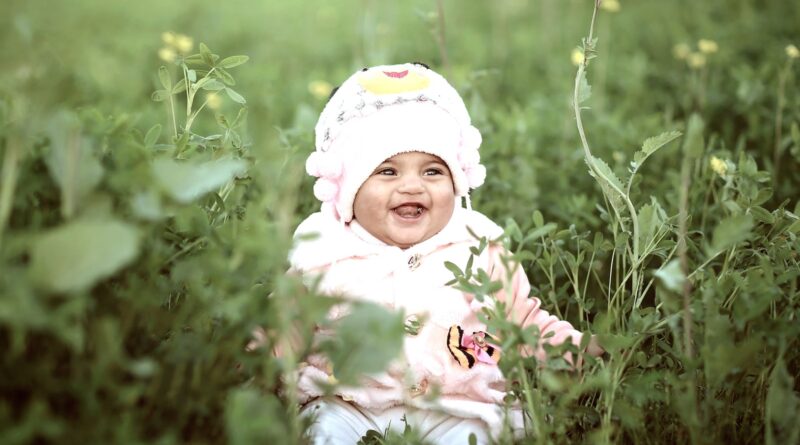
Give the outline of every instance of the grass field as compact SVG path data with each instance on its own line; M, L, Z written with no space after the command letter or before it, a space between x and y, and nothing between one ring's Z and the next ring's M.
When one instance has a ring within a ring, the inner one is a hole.
M800 4L778 0L604 1L594 22L592 0L407 1L341 0L189 2L76 0L48 2L5 0L0 7L0 344L0 443L302 443L305 425L283 384L313 345L284 360L244 349L255 326L266 326L268 346L284 341L291 329L307 333L324 318L330 301L285 275L293 228L318 207L303 162L313 148L313 127L331 88L362 66L420 60L445 75L460 92L484 138L480 153L489 173L485 184L472 195L473 207L505 226L508 246L527 271L534 291L551 311L599 337L608 354L601 360L588 360L579 372L564 372L559 348L544 365L509 353L501 363L512 395L534 422L523 443L800 443L800 372L800 264L800 95L798 87ZM345 347L357 361L395 344L402 327L356 344L324 346L333 358ZM493 318L492 328L509 346L532 337ZM396 315L368 306L350 326L396 320ZM371 437L372 444L416 442L412 436ZM341 369L358 369L368 364L354 362ZM461 283L478 290L484 282Z

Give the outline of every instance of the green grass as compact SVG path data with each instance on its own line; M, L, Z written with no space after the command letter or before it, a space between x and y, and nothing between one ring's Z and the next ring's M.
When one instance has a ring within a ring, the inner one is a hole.
M550 311L599 336L609 355L600 361L587 359L580 372L564 372L561 347L551 351L552 360L541 366L510 351L501 362L513 397L535 422L523 443L796 443L800 434L799 324L800 104L797 81L798 61L787 56L786 45L799 45L800 6L781 1L625 1L617 13L601 10L583 54L595 54L585 69L592 96L579 104L582 142L573 102L577 71L570 54L589 33L593 2L572 0L445 2L441 18L434 1L174 2L104 2L88 0L42 4L11 0L0 6L0 261L0 437L1 443L301 443L306 422L298 417L288 377L312 346L306 334L297 355L278 358L244 349L255 326L266 326L267 348L288 341L290 329L307 332L324 317L331 302L284 274L294 226L317 207L303 163L313 146L313 126L325 100L309 92L313 81L335 84L363 65L421 60L446 75L461 93L484 140L481 153L488 170L487 183L473 194L473 206L506 226L508 248L527 270L534 292ZM197 81L210 70L198 47L202 41L222 60L237 53L250 57L243 63L208 85L223 99L218 109L209 106L205 89L192 97L175 85L187 74L180 65L158 59L166 30L192 36ZM510 345L533 341L537 335L492 318L491 328ZM700 38L716 41L718 51L684 59L674 55L676 45L685 44L696 54ZM343 329L384 319L393 326L396 316L367 307ZM370 357L356 345L322 345L331 357ZM361 348L396 344L392 329ZM417 438L409 431L404 438L369 436L372 442L399 443ZM475 289L491 286L472 276L460 285Z

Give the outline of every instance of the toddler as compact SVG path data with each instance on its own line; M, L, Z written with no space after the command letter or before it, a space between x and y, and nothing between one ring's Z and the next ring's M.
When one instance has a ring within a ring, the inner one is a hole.
M512 281L496 294L480 303L473 296L446 285L454 276L444 265L447 260L463 267L477 241L469 231L492 240L501 236L504 230L483 215L471 209L468 192L484 183L486 172L478 153L482 135L472 124L462 99L443 77L420 63L365 68L351 76L332 95L316 125L316 150L307 158L306 169L315 178L314 194L322 203L321 211L308 217L296 230L297 243L290 256L291 268L311 281L321 278L319 291L377 303L406 313L409 321L422 321L421 327L405 336L402 356L381 374L365 376L360 387L339 387L334 397L325 397L317 382L330 380L330 367L322 357L312 357L300 368L298 385L304 414L316 416L311 432L315 443L355 443L370 429L383 431L388 427L402 432L402 417L429 442L466 444L472 432L482 444L497 436L505 420L517 431L523 426L520 410L503 415L504 378L497 364L501 352L476 315L495 299L506 303L507 317L525 327L535 323L545 341L555 345L569 340L578 345L583 334L542 309L540 300L529 296L530 287L525 274L518 266L509 272L499 259L504 253L502 246L491 244L474 260L472 268L485 270L494 280ZM542 360L546 357L541 345L533 345L529 352ZM437 387L439 398L423 397ZM331 318L342 316L334 309Z

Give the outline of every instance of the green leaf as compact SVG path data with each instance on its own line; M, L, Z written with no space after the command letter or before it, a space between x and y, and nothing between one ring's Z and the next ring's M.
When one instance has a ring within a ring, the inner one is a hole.
M237 132L235 131L231 131L229 135L231 143L233 147L238 149L243 147L242 139L241 135Z
M160 102L166 100L170 95L170 93L166 90L161 89L163 90L157 90L152 93L151 98L153 101Z
M285 411L277 398L273 395L251 388L238 388L232 390L228 396L225 406L225 422L227 437L232 444L248 444L285 443L290 434L287 428L288 422ZM254 417L271 420L268 422L255 422L248 420Z
M74 115L68 112L59 112L49 123L48 133L51 143L45 162L51 175L60 188L62 195L62 208L67 216L71 215L82 198L86 196L98 185L104 174L104 170L101 164L94 154L93 141L83 134L80 122Z
M665 266L655 272L655 276L660 279L664 286L671 291L678 293L682 292L683 286L686 278L680 267L679 259L673 259Z
M535 210L532 217L534 224L536 227L540 227L544 225L544 220L541 211L537 210Z
M529 232L525 236L524 241L526 242L530 240L535 240L543 237L556 230L558 225L555 223L548 223L545 225L537 228Z
M652 196L650 204L646 204L640 208L638 214L639 226L640 230L639 235L639 245L644 253L653 241L660 237L662 232L665 228L666 214L656 199Z
M193 91L195 91L201 88L207 83L215 79L212 77L203 77L198 81L194 83L191 87Z
M459 277L463 276L463 273L459 267L455 264L449 261L444 261L444 265L454 276Z
M229 129L230 127L226 117L222 114L216 114L216 120L218 124L224 128Z
M192 82L196 82L197 80L197 71L193 69L189 69L188 71L187 69L187 76L189 81Z
M379 305L366 303L354 304L349 314L338 321L335 334L320 347L327 352L333 364L334 374L337 380L344 384L354 384L361 375L383 371L389 362L400 353L404 339L404 320L401 312L393 312Z
M682 133L678 131L667 131L657 136L649 138L645 140L642 146L641 153L648 156L652 154L660 148L672 141L681 136Z
M580 104L588 100L591 96L591 87L586 79L586 75L585 71L582 71L580 76L578 88L578 103Z
M506 225L504 230L504 234L509 237L513 240L517 242L522 241L523 237L521 230L516 222L513 219L509 218L506 221Z
M800 400L795 391L795 384L793 374L788 371L784 360L781 356L777 361L771 375L766 398L766 444L784 444L797 443L800 439L800 424L796 421L800 413Z
M757 220L763 223L770 224L775 224L775 218L772 213L771 213L762 207L758 206L754 206L749 209L749 213Z
M174 94L173 95L181 93L186 90L186 86L187 84L186 79L182 79L172 87L171 94Z
M683 148L685 156L695 159L701 157L703 152L704 148L703 132L704 130L704 123L701 117L694 112L689 119L687 126L686 136Z
M797 122L793 122L790 131L793 144L791 152L795 158L800 161L800 127Z
M678 131L670 131L659 134L660 135L646 139L643 144L641 150L635 153L633 162L631 164L632 173L635 173L641 166L646 159L662 147L681 136L682 133Z
M625 211L623 200L624 195L622 183L608 165L601 159L590 155L586 160L590 167L589 172L596 179L618 215L622 215Z
M136 217L148 221L158 221L164 216L161 204L160 196L154 190L147 190L149 191L136 193L130 200L130 206L131 210Z
M235 81L233 77L225 70L220 68L216 71L220 79L227 85L231 86L235 85Z
M246 107L243 107L239 109L239 110L236 117L233 122L232 122L228 128L234 129L237 128L244 123L248 112Z
M245 161L233 159L225 159L200 163L179 162L169 159L157 159L153 165L153 172L157 182L174 200L183 203L188 203L209 192L216 190L246 170Z
M636 342L636 338L632 336L627 336L619 334L603 333L597 335L599 343L603 346L604 349L611 352L622 350L629 348Z
M611 169L602 159L596 157L592 157L588 160L593 168L589 171L599 182L604 183L618 194L622 194L623 187L621 182L614 172Z
M201 59L202 57L203 62L210 66L214 66L214 58L213 58L210 50L207 45L201 42L199 45L200 53Z
M217 91L221 90L226 87L223 83L212 77L205 77L193 85L193 89L196 90L201 89L213 91Z
M149 148L153 146L157 141L161 133L162 127L160 124L157 124L150 128L150 129L147 133L144 138L144 144Z
M243 64L249 61L249 56L243 55L237 55L235 56L231 56L224 59L219 62L218 66L226 69L235 67Z
M745 215L737 215L729 217L721 221L713 231L712 243L708 252L709 255L714 255L748 239L754 224L752 216L744 214Z
M221 82L215 79L209 79L209 81L203 84L202 87L204 90L211 91L218 91L223 89L227 87Z
M129 263L137 256L139 248L139 237L137 229L131 225L120 221L110 220L77 220L44 233L35 240L31 249L31 261L30 272L32 280L42 287L52 291L63 292L80 291L88 288L98 281L114 273Z
M238 93L232 89L230 88L226 88L226 92L231 99L236 102L240 104L245 104L246 102L244 98Z
M167 91L171 90L172 84L171 77L168 70L165 66L161 66L158 73L160 82L164 89Z

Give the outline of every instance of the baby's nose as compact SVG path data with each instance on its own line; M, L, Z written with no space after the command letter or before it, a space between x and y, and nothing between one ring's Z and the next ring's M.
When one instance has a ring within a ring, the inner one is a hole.
M421 191L423 189L423 185L422 178L417 175L407 175L402 177L402 181L398 190L405 193L413 193Z

